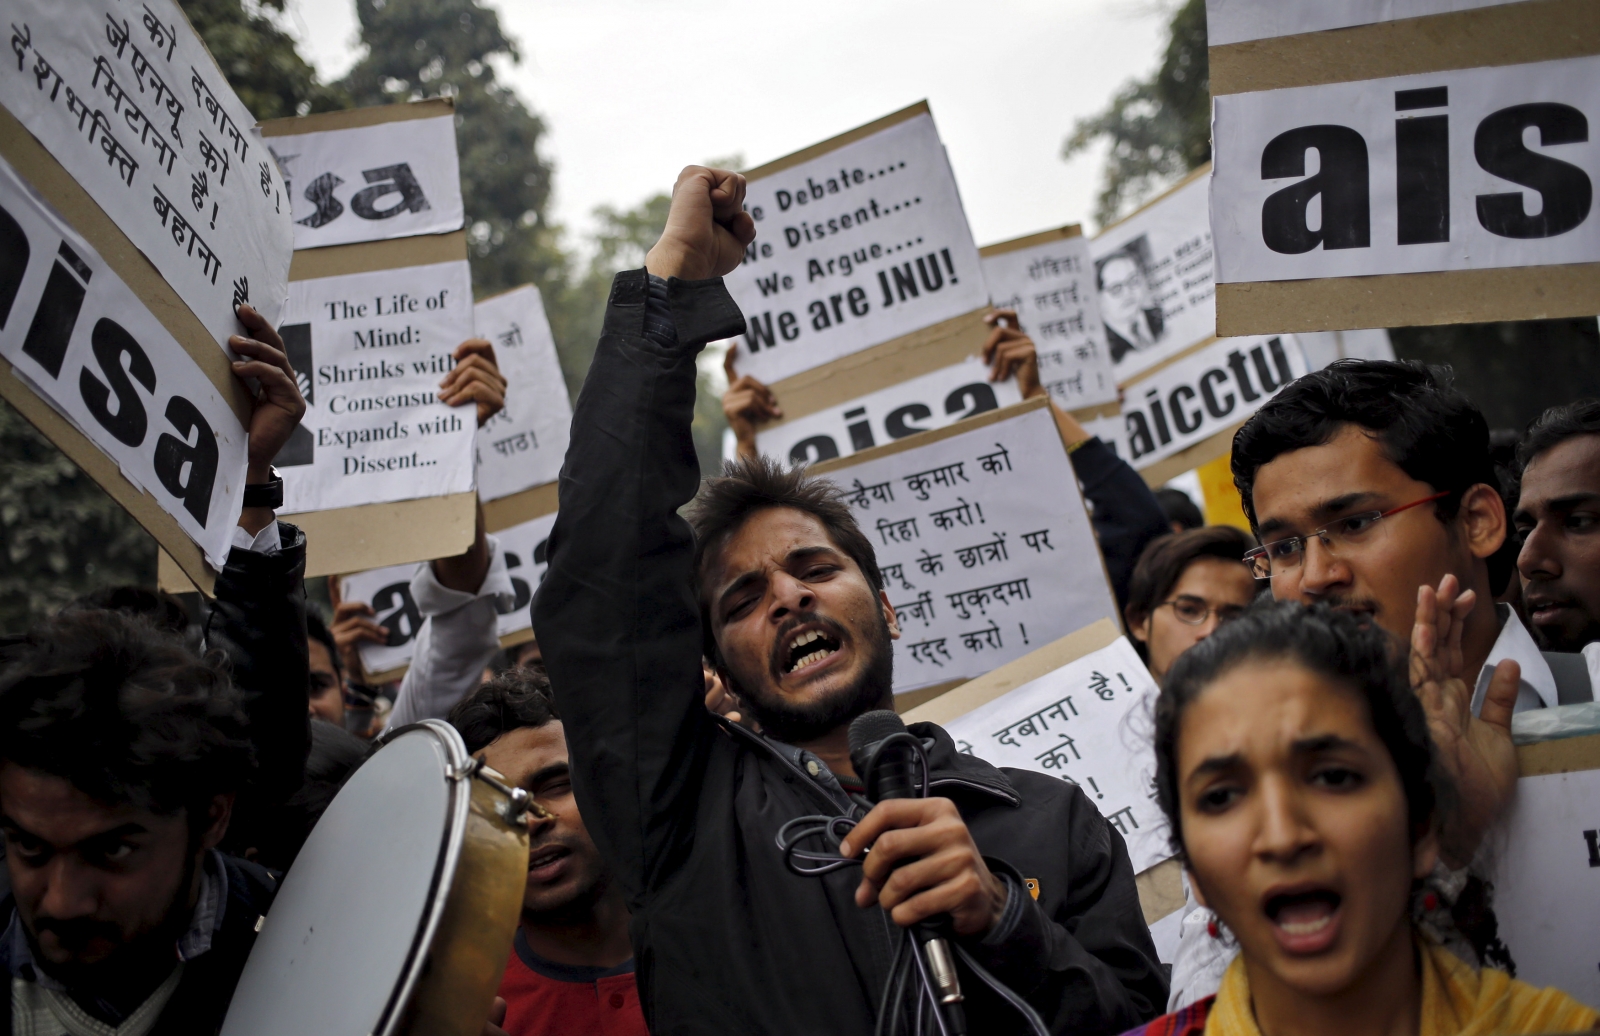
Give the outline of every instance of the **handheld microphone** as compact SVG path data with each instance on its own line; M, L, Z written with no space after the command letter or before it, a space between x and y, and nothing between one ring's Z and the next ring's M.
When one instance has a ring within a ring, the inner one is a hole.
M925 797L926 763L921 742L909 732L900 716L892 710L875 710L863 714L851 722L848 733L851 762L865 788L865 796L874 803L888 800ZM948 917L941 920L930 918L918 924L915 935L922 948L927 975L937 990L937 999L943 1010L949 1034L966 1033L964 1013L960 1005L964 999L955 965L955 956L944 934L949 926Z

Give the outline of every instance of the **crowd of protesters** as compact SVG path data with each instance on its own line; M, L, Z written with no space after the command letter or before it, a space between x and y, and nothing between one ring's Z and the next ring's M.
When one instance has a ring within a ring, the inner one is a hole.
M971 973L964 1007L975 1032L1144 1033L1528 1033L1594 1029L1600 1015L1562 993L1515 981L1475 859L1517 784L1512 715L1594 700L1600 673L1600 402L1552 408L1520 438L1509 480L1494 465L1485 418L1437 369L1402 362L1342 361L1290 384L1245 422L1233 441L1232 470L1250 530L1208 524L1188 498L1155 492L1111 448L1057 412L1125 627L1161 689L1154 713L1155 796L1169 821L1188 899L1174 962L1158 960L1123 839L1075 784L963 754L939 725L911 724L927 761L928 797L870 803L847 736L853 719L894 705L891 642L901 634L871 545L832 484L759 457L754 432L782 412L772 389L734 376L723 402L740 454L721 477L701 482L690 435L699 349L744 327L721 281L755 235L739 175L691 166L678 180L666 231L640 269L617 275L593 365L575 411L546 575L531 605L535 639L502 652L495 623L512 590L500 545L482 524L466 553L420 565L410 591L423 618L413 662L396 688L365 684L358 645L388 637L367 604L336 600L328 621L306 606L304 533L263 507L246 508L202 624L159 592L133 587L93 594L0 646L0 829L5 837L4 964L13 981L2 1026L32 1036L215 1032L284 872L340 787L391 730L425 719L448 719L470 751L534 799L522 911L489 1032L881 1032L900 930L937 922ZM236 372L257 383L248 482L262 484L305 408L276 330L244 306ZM487 342L464 342L440 398L492 417L506 393ZM799 877L774 847L808 814L854 821L835 845L841 867ZM997 310L984 358L1026 398L1042 394L1033 343Z

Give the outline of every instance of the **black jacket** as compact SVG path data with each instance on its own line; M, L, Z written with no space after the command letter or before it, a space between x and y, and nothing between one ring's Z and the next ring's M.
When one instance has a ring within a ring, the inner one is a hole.
M227 658L235 688L241 693L258 764L256 779L238 800L226 845L241 852L274 823L275 813L302 786L311 739L308 705L309 675L304 577L307 538L297 526L279 521L281 548L275 555L234 548L215 583L215 596L204 629L204 648L220 652Z
M1171 532L1168 522L1153 492L1138 473L1109 446L1097 439L1092 439L1071 453L1071 461L1085 498L1092 507L1092 524L1120 612L1126 605L1131 575L1141 553L1151 541Z
M642 269L616 277L598 350L579 399L560 485L562 507L549 541L549 570L533 606L535 626L567 732L576 792L588 828L628 896L642 1005L653 1033L870 1033L897 936L884 914L853 905L859 871L846 870L821 879L791 875L773 841L780 825L801 815L847 811L830 775L810 776L795 751L718 720L703 707L700 614L692 586L692 538L678 510L698 489L698 469L690 432L695 396L695 356L705 341L742 330L743 320L720 281L670 282L668 299L679 342L666 345L644 335L647 281ZM933 741L933 791L955 800L991 867L1040 884L1038 903L1028 901L1012 937L997 948L968 943L976 957L1036 1006L1055 1032L1118 1033L1162 1011L1167 987L1141 913L1123 841L1075 786L1028 772L1002 771L955 751L947 734L932 725L913 729ZM984 997L968 977L974 1032L1022 1031L1019 1018Z

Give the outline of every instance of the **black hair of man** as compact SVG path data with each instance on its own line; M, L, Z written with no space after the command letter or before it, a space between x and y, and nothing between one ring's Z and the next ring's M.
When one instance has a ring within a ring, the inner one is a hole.
M469 754L476 754L505 734L526 727L541 727L559 718L548 678L541 667L513 667L478 688L451 709L447 719L461 735Z
M181 601L174 596L159 590L137 585L120 585L97 589L80 596L68 605L69 609L102 609L120 612L126 615L146 618L156 627L181 636L186 634L190 625L190 616Z
M336 642L327 625L318 614L308 608L306 614L306 623L308 639L321 643L327 650L336 673L343 675L342 664Z
M1600 434L1600 400L1588 398L1548 408L1529 425L1516 450L1516 469L1519 477L1533 459L1563 442L1582 435Z
M1374 432L1386 456L1408 476L1448 495L1434 504L1438 520L1448 523L1456 517L1465 492L1475 484L1486 484L1505 497L1490 455L1488 425L1481 411L1450 383L1451 370L1415 362L1345 359L1293 381L1252 415L1234 436L1231 465L1234 481L1253 529L1260 530L1253 502L1253 487L1260 468L1285 453L1329 443L1346 424ZM1503 593L1514 570L1517 546L1509 535L1498 551L1487 559L1491 592Z
M1389 638L1379 627L1321 604L1309 606L1264 598L1176 658L1156 703L1154 741L1157 801L1169 820L1172 845L1181 860L1186 858L1180 805L1177 739L1185 710L1213 683L1242 663L1287 660L1349 688L1363 698L1373 727L1394 762L1405 795L1413 843L1429 831L1440 803L1441 779L1421 703L1411 688L1404 653L1395 651Z
M1205 520L1199 508L1188 494L1180 490L1168 487L1156 490L1154 494L1163 513L1169 523L1177 523L1185 530L1192 530L1205 526Z
M223 669L187 650L176 636L143 619L104 609L71 609L37 626L9 651L5 668L0 673L0 759L68 780L81 791L104 803L126 802L164 816L186 810L192 835L203 831L214 796L242 790L254 774L256 761L240 699Z
M1220 525L1188 530L1161 537L1151 542L1141 554L1130 580L1128 600L1125 613L1131 626L1139 624L1166 598L1190 564L1201 558L1216 558L1243 564L1243 554L1256 544L1254 538L1235 526Z
M807 476L803 468L787 468L766 456L727 463L722 477L706 480L686 515L695 533L694 568L697 580L703 579L708 557L723 546L751 515L772 508L790 508L812 516L822 525L835 545L855 562L876 594L884 585L873 545L858 525L840 488L828 479ZM706 589L702 584L699 589L705 656L720 664L722 658L712 635Z

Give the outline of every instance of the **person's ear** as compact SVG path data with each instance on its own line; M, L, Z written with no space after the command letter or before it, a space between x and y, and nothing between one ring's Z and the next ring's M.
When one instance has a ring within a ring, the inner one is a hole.
M235 793L229 792L214 796L207 809L207 826L200 840L200 847L207 850L215 848L225 836L231 819L231 814L235 799Z
M1128 631L1131 636L1142 643L1148 644L1150 636L1150 614L1137 611L1134 607L1129 606L1124 613L1125 623Z
M901 636L901 630L898 624L897 617L886 590L880 589L878 592L883 615L892 640L898 640Z
M1209 909L1209 905L1206 900L1206 897L1193 871L1185 867L1184 874L1188 881L1189 886L1198 904Z
M1413 879L1422 880L1432 873L1440 857L1437 835L1430 825L1429 831L1415 843L1412 850L1413 856Z
M1476 559L1485 559L1496 553L1502 546L1508 533L1508 524L1504 503L1499 493L1491 486L1479 482L1464 492L1458 515L1468 549Z

